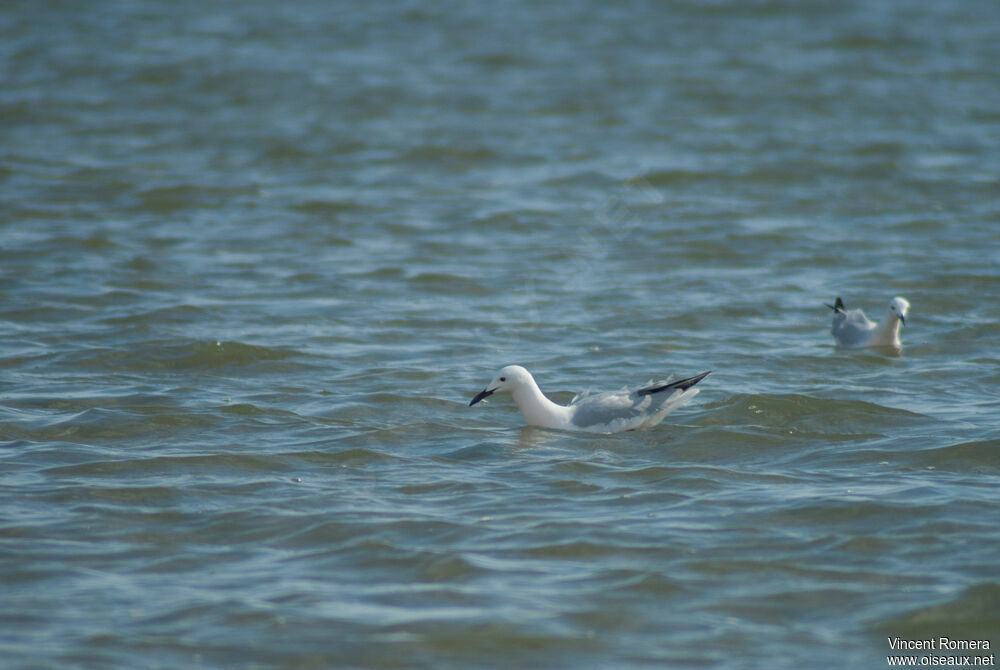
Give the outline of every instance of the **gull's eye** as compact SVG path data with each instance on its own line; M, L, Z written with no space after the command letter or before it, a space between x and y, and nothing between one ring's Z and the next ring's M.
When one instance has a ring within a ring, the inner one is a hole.
M506 377L501 377L500 376L499 381L504 382L506 382Z

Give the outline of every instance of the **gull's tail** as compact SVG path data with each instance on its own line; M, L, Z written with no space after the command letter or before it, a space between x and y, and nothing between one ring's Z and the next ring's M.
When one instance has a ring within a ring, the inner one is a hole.
M657 425L669 414L676 409L685 405L699 393L699 389L693 387L710 373L710 371L692 377L667 384L647 387L636 392L637 396L647 396L665 391L670 391L656 396L657 400L652 401L661 403L653 413L634 428L647 428Z
M824 303L825 306L831 309L836 312L846 313L845 307L841 297L838 296L835 301L834 306L827 303Z

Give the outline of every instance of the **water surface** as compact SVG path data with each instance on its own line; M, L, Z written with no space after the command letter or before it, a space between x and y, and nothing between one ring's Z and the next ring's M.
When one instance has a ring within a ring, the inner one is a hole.
M1000 6L993 2L735 2L503 4L416 2L370 6L304 1L288 3L12 3L0 15L0 569L0 652L11 667L680 667L886 667L887 637L985 639L1000 645L1000 423L998 416L1000 277ZM525 428L509 397L468 408L468 400L507 362L526 365L553 398L712 369L699 398L652 431L598 437ZM835 350L824 304L837 296L879 318L893 294L912 302L902 353Z

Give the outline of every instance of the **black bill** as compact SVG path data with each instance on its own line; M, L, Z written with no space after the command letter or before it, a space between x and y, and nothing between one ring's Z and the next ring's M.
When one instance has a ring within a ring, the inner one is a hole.
M484 399L488 397L494 393L496 389L489 390L485 389L480 392L473 398L469 404L469 406L472 406Z

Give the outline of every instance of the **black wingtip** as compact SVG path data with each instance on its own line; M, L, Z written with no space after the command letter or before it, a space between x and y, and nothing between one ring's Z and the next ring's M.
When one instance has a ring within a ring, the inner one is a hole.
M678 388L685 390L693 386L709 375L713 371L707 371L698 375L669 384L668 387Z
M845 312L845 307L841 297L838 296L835 301L833 305L827 304L829 303L824 303L825 306L836 312Z
M683 390L687 390L709 375L713 371L707 371L696 376L669 383L664 385L650 387L636 391L636 395L641 396L653 394L666 390L672 390L676 389Z

